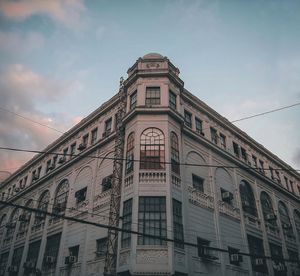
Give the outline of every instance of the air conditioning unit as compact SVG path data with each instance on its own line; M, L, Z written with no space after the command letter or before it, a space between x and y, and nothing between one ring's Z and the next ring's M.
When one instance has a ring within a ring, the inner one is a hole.
M28 261L24 263L23 268L27 269L31 269L35 268L35 262L32 261Z
M243 261L243 259L242 255L235 253L237 254L231 254L230 257L230 261L234 263L238 263Z
M246 200L242 202L243 206L246 207L250 207L251 206L249 201L246 201Z
M80 143L78 147L78 150L82 151L83 150L86 148L86 144L84 143Z
M66 161L66 157L65 156L61 156L58 161L59 164L61 164L65 162Z
M19 221L24 222L25 222L29 221L29 217L25 214L21 214L19 217Z
M18 272L18 267L16 266L12 266L8 267L8 272L13 272L14 273Z
M233 194L231 192L225 191L227 192L222 192L222 199L223 201L227 201L227 202L232 200L233 198Z
M287 230L291 228L291 224L289 223L283 223L282 225L283 229Z
M44 213L38 212L35 214L35 218L40 219L44 219L46 215Z
M77 257L75 256L67 256L65 259L65 264L72 264L76 262L77 262Z
M256 266L260 266L264 265L264 259L262 258L256 258L255 260L255 264Z
M266 220L269 221L273 221L277 220L277 218L275 214L271 213L266 215Z
M55 262L55 258L52 256L45 256L45 263L48 264L53 264Z

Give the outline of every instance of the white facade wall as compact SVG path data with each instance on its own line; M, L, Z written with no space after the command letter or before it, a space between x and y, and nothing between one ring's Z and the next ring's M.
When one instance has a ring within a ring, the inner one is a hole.
M126 116L124 120L125 128L125 146L129 134L134 133L134 160L140 160L140 138L143 131L149 128L157 128L164 133L165 155L165 162L171 162L170 139L171 132L175 132L178 138L180 163L197 165L180 165L180 176L171 171L171 166L167 164L164 170L140 169L140 162L134 162L134 171L126 175L124 162L120 217L123 213L123 202L132 198L131 230L139 231L139 198L147 196L162 196L166 198L167 238L174 239L173 216L173 198L182 203L182 213L184 241L196 245L198 238L209 241L209 246L226 250L230 247L245 253L249 252L248 235L262 239L265 255L270 256L270 243L281 245L284 258L289 259L289 250L300 253L300 238L294 214L296 210L300 210L300 181L299 174L289 171L288 166L184 89L183 82L178 78L179 71L167 59L157 55L150 55L138 60L128 72L129 76L125 83L128 96ZM67 161L46 173L46 163L56 154L42 154L32 159L0 186L0 198L24 206L31 198L36 209L41 193L48 190L50 194L49 211L53 211L57 187L62 181L68 180L69 188L66 215L107 225L109 212L110 190L102 192L102 180L113 173L114 141L114 132L117 98L113 98L47 148L46 151L60 153L75 142L77 148L82 141L82 137L89 133L87 148L81 151L76 150L77 157L66 156ZM44 225L38 229L34 227L34 215L31 215L28 230L20 237L18 230L21 222L17 221L13 237L8 241L6 232L13 230L6 227L14 208L3 206L0 210L1 227L0 232L0 260L4 253L8 253L5 275L9 275L8 270L12 263L14 249L24 245L18 276L24 275L23 265L27 259L29 244L35 241L41 241L37 264L43 275L103 275L104 262L105 256L97 253L96 241L107 237L107 229L60 219L46 218ZM264 275L253 271L249 256L243 256L243 261L238 264L231 264L228 252L210 251L214 259L206 260L198 254L198 247L186 245L182 248L176 248L173 242L169 242L165 245L139 245L137 235L131 235L130 247L121 249L121 235L120 233L117 263L117 270L120 275L230 275ZM48 237L61 232L61 238L56 265L51 269L46 270L42 267ZM243 211L240 189L240 181L247 181L251 187L255 198L257 216L252 216ZM268 192L277 220L277 228L272 230L269 224L265 222L260 197L262 191ZM265 171L266 176L258 172L252 159L252 155L264 162L264 167L288 168L280 172L281 184L271 179L270 171ZM287 206L294 236L287 237L280 221L278 205L281 201ZM161 97L160 106L145 106L145 92L147 87L159 87ZM211 141L210 127L215 128L219 134L226 135L226 149L221 147L220 141L216 144ZM65 264L65 257L69 255L69 247L79 246L78 261L70 266ZM233 140L248 153L248 160L235 157L232 147ZM203 193L193 186L193 174L203 179ZM81 203L76 203L75 192L87 187L85 199ZM169 109L169 89L176 95L176 111ZM112 133L103 137L105 123L111 117L113 122ZM287 264L287 275L300 275L299 268L292 264ZM192 128L184 125L184 110L192 114ZM195 117L202 119L203 135L195 132ZM38 166L42 166L40 179L32 183L32 173ZM221 188L232 194L231 204L226 203L222 198ZM134 110L130 110L130 96L137 90L137 104ZM98 136L95 144L91 144L91 133L97 126ZM275 275L272 261L267 259L266 264L270 275ZM13 185L17 186L27 176L26 186L12 192ZM231 168L216 168L216 166L225 166ZM284 177L288 178L287 186Z

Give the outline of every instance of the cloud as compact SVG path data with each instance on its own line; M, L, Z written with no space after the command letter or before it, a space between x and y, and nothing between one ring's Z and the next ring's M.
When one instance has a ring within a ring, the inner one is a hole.
M0 107L28 118L32 120L59 130L64 131L73 123L67 114L49 113L39 110L42 105L46 103L54 103L59 101L59 99L69 92L72 85L62 83L58 80L54 79L49 76L45 76L38 74L21 64L14 64L0 70ZM0 145L4 147L13 147L40 150L44 148L52 141L60 136L61 134L52 130L19 117L0 108ZM1 170L8 170L12 171L33 156L33 154L8 151L1 151L0 158Z
M2 52L11 53L15 55L16 53L20 54L25 53L31 53L31 52L41 48L44 44L45 43L44 38L40 33L34 32L30 32L26 34L18 32L5 32L0 30L0 49ZM19 46L22 45L22 47Z
M81 18L81 14L85 11L83 0L24 0L15 1L7 0L2 0L0 3L0 11L5 17L17 20L23 20L33 15L38 14L46 14L54 20L58 22L63 24L68 27L72 27L79 24Z

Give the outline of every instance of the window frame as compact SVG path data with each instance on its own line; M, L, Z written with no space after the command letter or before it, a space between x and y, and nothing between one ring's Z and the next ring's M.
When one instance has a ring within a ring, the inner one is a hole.
M193 187L196 191L204 193L204 183L205 179L195 174L192 174L192 185ZM201 182L202 183L196 183L199 179Z
M157 105L160 105L161 103L161 94L160 87L158 86L148 86L150 87L146 87L145 100L145 104L148 108L149 107Z
M188 112L190 111L184 110L184 123L187 127L192 128L193 124L192 126L192 113Z
M177 109L177 96L173 91L169 90L169 106L171 109L176 111Z
M129 110L134 110L132 109L136 108L137 104L137 90L136 90L130 95Z

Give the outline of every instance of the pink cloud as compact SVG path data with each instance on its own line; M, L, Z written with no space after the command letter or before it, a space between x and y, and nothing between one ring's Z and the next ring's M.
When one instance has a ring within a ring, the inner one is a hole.
M49 113L45 111L41 111L44 102L57 102L64 94L69 93L71 85L63 83L48 76L39 74L33 71L21 64L15 64L2 69L0 73L0 107L28 118L32 120L59 130L64 131L73 125L73 119L69 114L53 113ZM38 150L42 150L54 140L62 134L51 129L34 123L4 110L0 109L0 146L5 147L20 148ZM0 157L1 170L13 171L32 157L35 154L1 150Z
M64 24L69 27L79 22L81 13L85 10L85 8L82 0L22 0L18 1L2 0L0 3L0 10L4 16L8 17L13 19L22 20L35 14L45 14L51 17L52 19Z

